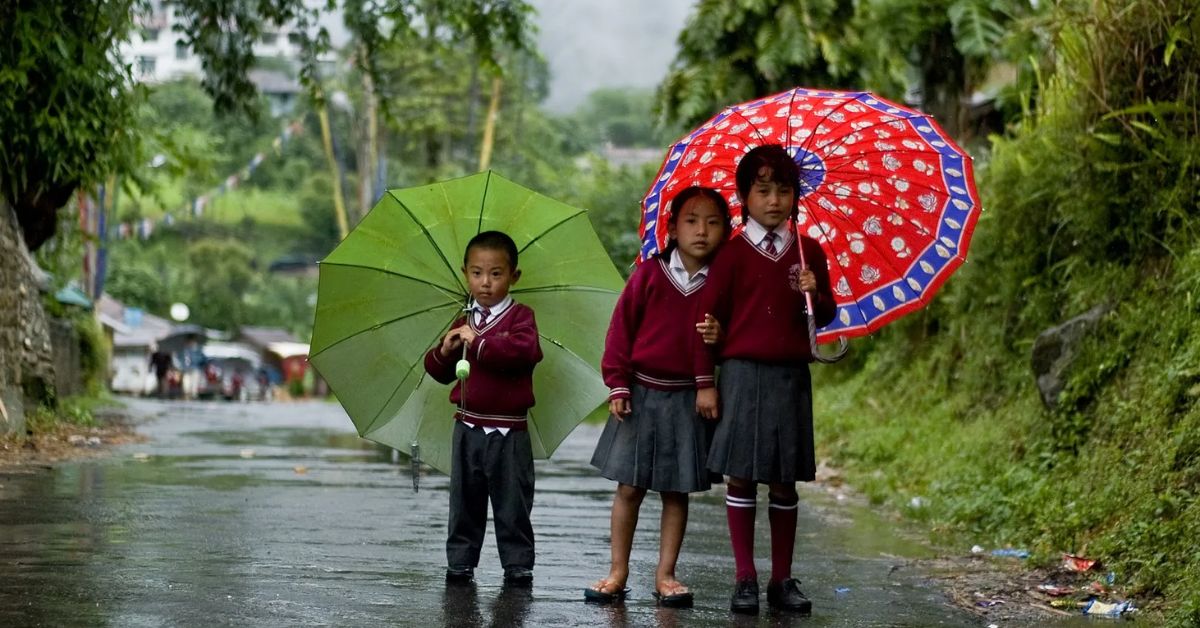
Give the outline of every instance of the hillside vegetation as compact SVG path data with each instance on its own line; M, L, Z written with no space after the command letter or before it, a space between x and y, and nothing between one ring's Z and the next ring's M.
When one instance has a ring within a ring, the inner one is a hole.
M1038 96L1013 132L992 141L990 156L979 161L984 210L967 261L928 308L871 338L857 341L855 356L837 367L817 369L818 444L875 500L891 504L963 544L1028 547L1036 560L1055 562L1063 551L1100 558L1140 603L1160 600L1172 625L1200 625L1200 485L1200 269L1197 81L1200 74L1200 9L1192 2L1104 1L1060 4L1053 14L1054 57L1040 76ZM1100 305L1107 312L1084 338L1056 404L1048 410L1041 401L1031 367L1031 349L1037 334Z

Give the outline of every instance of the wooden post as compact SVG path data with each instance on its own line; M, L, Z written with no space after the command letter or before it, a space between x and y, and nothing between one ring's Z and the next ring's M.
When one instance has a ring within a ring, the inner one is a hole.
M333 198L340 239L344 239L348 234L349 229L343 197L341 184L340 173L333 150L331 133L325 98L319 98L317 105L324 149L332 176Z
M484 133L482 141L480 157L479 170L484 171L488 169L490 165L492 150L493 146L495 125L498 110L502 81L498 76L493 79L491 99L485 123Z

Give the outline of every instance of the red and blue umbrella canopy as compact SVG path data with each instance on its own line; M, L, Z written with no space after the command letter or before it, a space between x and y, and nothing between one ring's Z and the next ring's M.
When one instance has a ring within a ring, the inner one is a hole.
M674 144L643 202L640 261L665 249L671 198L690 185L716 189L729 201L735 236L742 224L742 203L737 194L735 178L736 166L745 153L761 144L781 144L799 165L797 230L819 242L825 250L838 308L833 322L816 334L821 342L864 335L924 305L963 260L981 207L969 155L950 138L930 115L867 93L798 88L727 108Z

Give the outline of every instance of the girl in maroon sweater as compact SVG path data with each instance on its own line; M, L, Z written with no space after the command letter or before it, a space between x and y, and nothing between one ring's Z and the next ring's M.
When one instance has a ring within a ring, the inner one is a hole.
M611 515L611 565L609 575L584 591L586 601L609 602L624 598L632 539L642 501L648 489L660 492L662 502L660 554L656 577L655 597L665 606L691 606L693 594L675 578L675 568L687 521L688 493L707 490L710 486L705 463L709 432L697 409L695 381L690 356L692 336L715 342L718 330L710 320L691 328L696 300L707 273L707 264L727 234L729 210L724 198L712 190L692 186L672 199L669 232L672 243L665 253L640 265L631 276L615 308L601 361L604 380L610 388L610 417L591 460L604 476L618 482Z
M793 222L799 201L798 166L779 145L765 145L749 151L738 165L735 180L748 217L741 232L726 244L713 263L697 311L715 316L726 333L715 356L704 344L693 341L697 381L702 405L717 402L711 379L715 360L720 360L720 417L708 455L708 469L727 476L727 515L736 567L736 585L730 608L735 612L758 612L758 580L753 561L754 527L757 483L769 483L772 572L767 597L772 607L808 614L812 603L801 593L791 571L797 519L796 481L812 481L815 475L811 391L808 364L812 359L807 334L804 292L812 292L817 326L831 323L835 312L826 259L817 241L798 235ZM800 245L808 268L801 266Z

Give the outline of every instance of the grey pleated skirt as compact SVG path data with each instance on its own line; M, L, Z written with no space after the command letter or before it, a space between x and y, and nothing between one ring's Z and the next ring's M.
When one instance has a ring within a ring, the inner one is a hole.
M620 421L610 415L590 462L607 478L625 484L661 492L698 492L707 490L711 487L705 461L710 431L695 410L695 390L665 391L647 388L635 383L631 387L632 414Z
M816 471L813 433L811 383L808 365L777 365L741 360L728 360L722 363L719 377L720 419L714 433L708 455L708 466L713 472L761 483L807 481L814 481Z

